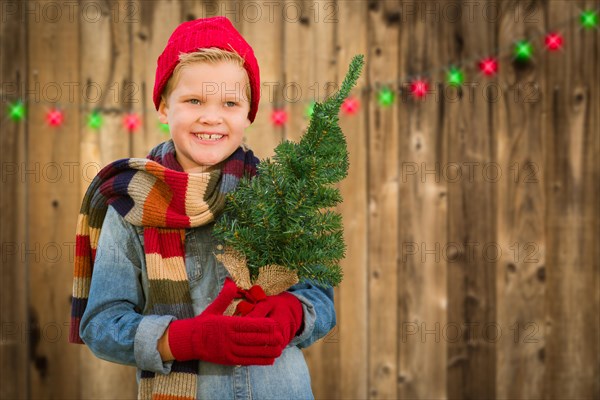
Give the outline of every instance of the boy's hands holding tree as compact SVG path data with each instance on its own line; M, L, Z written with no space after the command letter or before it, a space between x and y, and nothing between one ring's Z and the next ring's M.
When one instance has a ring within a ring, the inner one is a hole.
M260 316L258 312L254 313L252 318L241 318L223 315L226 308L238 296L238 288L232 280L227 278L223 288L216 299L199 315L193 318L173 321L164 335L159 341L158 348L164 361L175 359L179 361L184 361L196 359L226 365L272 365L275 358L279 357L293 336L289 337L289 324L280 322L286 318L280 316L286 314L281 309L277 312L263 312L274 317ZM300 321L302 318L302 308L298 300L294 297L300 308ZM273 299L263 304L273 304Z

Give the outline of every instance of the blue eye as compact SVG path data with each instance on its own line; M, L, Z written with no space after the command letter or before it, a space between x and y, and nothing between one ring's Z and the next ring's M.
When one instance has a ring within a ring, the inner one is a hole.
M193 104L200 104L200 101L197 99L191 99L187 101L190 103Z
M238 104L232 101L227 101L226 103L229 107L233 107L237 105Z

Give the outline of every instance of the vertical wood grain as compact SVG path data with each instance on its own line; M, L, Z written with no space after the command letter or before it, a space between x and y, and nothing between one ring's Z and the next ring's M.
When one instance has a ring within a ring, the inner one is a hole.
M342 113L340 119L340 126L347 140L349 156L349 172L347 178L339 186L344 201L339 207L344 222L344 236L347 247L346 257L341 264L344 274L344 278L336 294L335 301L338 307L337 318L338 324L329 340L339 342L340 360L339 370L332 373L339 373L339 397L343 399L368 397L368 315L367 305L368 297L368 262L367 231L368 227L367 200L368 149L367 126L367 111L372 100L367 89L370 57L367 45L367 27L363 20L367 10L367 2L349 2L337 4L339 12L336 16L337 40L339 48L336 59L338 82L346 74L350 60L357 54L365 54L365 64L356 88L351 93L360 103L359 111L354 115L347 116Z
M274 149L283 139L283 129L273 127L270 119L272 109L280 100L281 91L275 88L283 86L283 40L284 20L281 12L273 12L263 3L254 3L245 8L240 5L240 32L253 49L259 65L261 82L261 88L259 108L254 122L246 131L245 140L247 144L259 158L272 157L274 153Z
M322 91L315 89L315 83L320 84L325 76L322 70L317 76L315 69L315 60L317 56L314 50L315 44L319 39L327 41L326 37L322 39L316 35L316 29L309 7L314 7L314 3L307 0L293 0L279 3L277 8L284 18L283 39L283 51L284 79L281 85L277 85L277 90L281 91L280 104L276 104L275 108L282 108L287 112L288 120L283 129L285 139L296 141L300 138L307 125L307 119L305 115L307 103L315 97L317 92L322 96Z
M68 86L80 82L77 53L79 49L79 19L57 18L48 7L61 7L55 3L41 1L31 3L33 12L27 15L27 27L30 40L27 50L28 56L28 85L38 98L28 103L28 124L33 128L26 144L28 161L35 171L27 182L27 209L28 231L26 240L33 252L27 255L28 270L29 300L31 341L30 346L30 397L38 399L63 398L75 398L79 396L79 379L72 380L68 374L79 361L77 348L68 343L68 326L72 285L72 252L79 199L78 169L80 136L79 96L69 96ZM46 122L46 113L52 107L61 108L66 118L60 127L50 127ZM68 169L73 167L76 174L70 174Z
M496 343L497 351L497 397L502 398L542 398L545 367L544 354L545 298L547 294L545 283L546 270L545 265L546 242L544 229L545 199L544 189L545 153L545 144L543 132L543 105L547 93L542 93L545 75L541 73L544 60L554 56L536 47L536 53L532 63L505 62L499 74L501 92L498 101L494 103L494 123L497 134L497 160L499 168L497 220L497 248L501 250L497 266L496 286L497 290L497 331L490 329L489 335L501 333ZM498 47L510 55L515 41L527 38L536 45L541 41L540 32L544 31L543 11L539 3L507 2L504 6L499 25ZM515 15L532 15L528 18L514 18ZM558 3L554 7L565 6Z
M173 30L183 21L184 7L178 2L167 1L163 0L149 2L139 1L130 3L135 13L130 23L131 27L131 39L133 44L132 65L132 88L136 91L132 97L132 109L140 115L142 120L142 126L138 133L133 134L133 142L132 157L145 157L153 147L166 140L170 139L170 133L162 130L160 124L153 100L153 96L157 59L164 49ZM189 10L185 7L188 16L195 16L195 10Z
M316 1L304 1L303 8L308 22L307 26L312 33L309 41L314 56L305 58L312 71L309 76L309 87L303 86L302 108L305 109L310 101L322 102L338 88L345 74L338 75L338 46L335 40L336 27L332 20L339 17L337 11L337 2L329 0L320 0ZM309 364L315 397L329 399L340 398L340 355L339 330L335 328L325 337L306 350L315 354L319 354L318 362ZM340 302L335 302L336 312L339 312ZM305 116L305 127L308 127L308 117ZM339 296L339 291L336 287L334 297ZM336 371L331 374L327 371ZM296 112L300 111L296 107Z
M0 278L0 313L2 328L0 355L0 398L7 399L28 398L29 355L28 350L29 340L28 333L28 309L27 266L23 250L30 245L26 240L27 221L26 216L26 182L23 173L27 165L26 140L27 130L25 121L14 123L9 114L8 104L12 104L22 97L26 90L27 80L27 22L25 17L18 15L0 19L0 36L12 40L0 40L0 78L2 82L0 117L0 165L2 189L0 191L0 228L1 263ZM17 13L13 3L13 9L5 9L5 13Z
M547 61L549 111L547 117L545 136L547 143L546 166L546 186L547 208L546 218L547 254L547 328L545 354L547 365L544 383L545 397L553 399L576 398L596 398L600 395L599 374L599 324L598 281L599 277L598 244L598 186L598 92L599 32L581 29L578 19L570 19L562 31L568 44L564 56ZM560 24L569 18L578 16L582 9L598 9L598 2L566 2L560 6L548 7L548 22L550 26Z
M398 268L398 221L399 181L398 172L399 142L398 133L399 127L398 112L399 104L397 100L391 107L381 107L375 102L369 102L368 119L369 130L368 141L368 225L369 289L368 308L369 396L373 398L397 398L398 362L398 300L397 296ZM368 43L370 64L368 70L368 78L371 85L377 85L384 77L386 81L398 79L399 47L398 43L399 31L399 24L388 24L385 17L390 13L394 13L399 4L392 2L370 3L368 18L369 39Z
M495 241L496 220L494 212L496 205L496 185L482 174L483 168L495 161L495 132L492 122L493 104L491 100L490 86L480 85L474 88L472 96L463 98L456 123L449 137L449 161L457 163L457 171L461 170L461 177L448 184L448 242L456 244L456 254L451 250L450 258L457 261L449 264L448 277L448 321L460 335L459 339L448 343L448 398L492 398L496 396L495 375L495 346L482 335L483 331L495 323L496 300L495 287L495 262L485 251ZM472 59L494 54L496 21L486 20L479 13L473 18L461 18L461 36L464 43L464 53L466 58ZM497 84L497 76L489 80L474 72L476 81L483 80Z
M443 398L446 393L446 331L447 261L442 250L447 242L447 208L446 183L439 171L446 163L447 139L443 128L444 108L444 97L437 83L442 75L434 72L447 62L447 56L442 48L443 38L439 33L444 22L440 2L414 2L415 9L430 9L434 14L398 15L401 28L401 77L409 77L408 81L401 81L403 94L400 100L400 156L399 160L400 186L398 227L401 239L399 247L401 272L398 278L400 315L399 332L399 366L398 392L400 398ZM430 94L424 99L416 99L408 94L411 79L426 78L430 85ZM424 75L418 71L432 71Z

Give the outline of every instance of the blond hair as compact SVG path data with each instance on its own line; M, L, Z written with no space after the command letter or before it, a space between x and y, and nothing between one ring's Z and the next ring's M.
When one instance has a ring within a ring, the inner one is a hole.
M215 47L199 49L198 51L189 53L181 53L179 56L179 62L176 66L171 76L167 82L161 95L161 99L166 103L167 99L178 83L181 69L187 66L199 63L203 63L216 64L220 62L230 62L242 68L246 72L247 82L244 88L245 90L245 95L249 102L251 102L251 91L247 72L244 67L245 60L235 51L228 51Z

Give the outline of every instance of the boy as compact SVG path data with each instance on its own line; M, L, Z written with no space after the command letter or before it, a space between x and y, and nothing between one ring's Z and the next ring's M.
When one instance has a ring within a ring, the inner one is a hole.
M233 189L242 175L255 173L257 160L250 151L241 147L244 131L253 121L257 111L260 93L259 69L253 51L226 17L213 17L183 23L174 31L158 61L153 97L161 122L168 123L172 139L155 147L146 159L118 160L104 168L93 181L85 196L78 223L71 341L84 341L99 358L138 367L139 398L145 398L226 399L251 398L296 399L313 398L308 371L301 350L326 334L336 324L332 290L301 282L280 295L270 296L245 317L225 317L222 312L238 294L238 289L216 257L224 248L210 235L214 220L223 210L225 194Z

